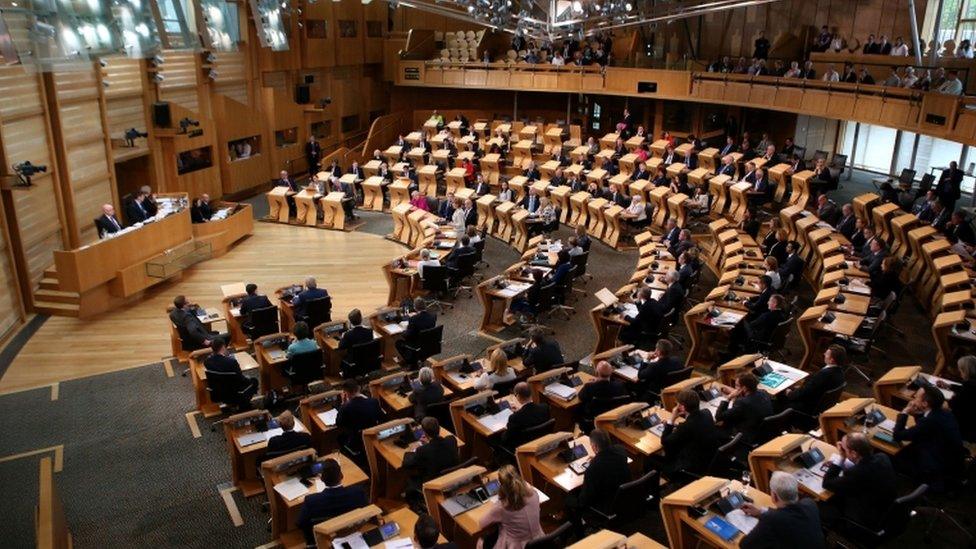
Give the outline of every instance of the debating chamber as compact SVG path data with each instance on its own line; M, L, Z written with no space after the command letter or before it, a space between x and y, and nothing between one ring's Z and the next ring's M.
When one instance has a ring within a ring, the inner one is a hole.
M0 0L0 487L0 546L5 548L486 549L976 548L976 0Z

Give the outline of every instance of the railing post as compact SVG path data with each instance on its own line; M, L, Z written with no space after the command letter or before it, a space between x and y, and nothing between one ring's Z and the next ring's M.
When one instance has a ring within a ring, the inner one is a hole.
M914 0L907 0L908 4L910 29L911 30L914 49L915 63L921 66L922 62L921 47L919 35L919 29ZM940 9L941 7L941 0L940 1Z

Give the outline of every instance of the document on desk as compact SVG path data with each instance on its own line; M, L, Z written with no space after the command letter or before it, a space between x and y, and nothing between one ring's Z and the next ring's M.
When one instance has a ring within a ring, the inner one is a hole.
M327 426L335 426L337 421L338 409L331 409L324 412L317 414L318 418Z
M576 390L573 388L561 383L556 382L545 387L544 392L556 397L567 401L573 399L576 395Z
M237 438L238 443L243 447L245 447L260 443L266 441L265 432L257 432L253 433L249 433L242 435Z
M819 476L807 469L800 469L792 473L798 482L818 495L823 492L823 477Z
M508 298L513 297L526 290L532 285L528 284L509 282L508 286L498 291L498 293L500 296Z
M335 549L369 549L368 545L365 541L361 532L357 532L344 537L333 538L332 547Z
M409 538L398 538L386 542L384 545L385 549L414 549L414 545L413 541Z
M290 501L306 495L309 491L309 487L306 486L296 477L279 483L274 486L274 490L287 500Z
M622 314L626 317L636 317L638 314L638 310L637 306L633 303L626 303L622 305Z
M493 434L507 427L507 422L513 411L509 408L500 411L494 414L486 415L478 418L479 423Z
M720 315L712 319L712 325L723 325L732 326L738 323L745 315L727 311L723 311Z
M878 424L878 428L885 431L891 432L893 433L895 426L895 420L887 419Z
M758 523L758 519L747 515L740 509L736 509L725 515L725 519L737 529L744 534L749 534Z
M384 329L390 334L393 335L401 333L405 331L405 327L399 323L392 323L384 325Z
M616 371L619 375L632 382L636 382L638 379L638 369L633 366L628 365L617 368Z

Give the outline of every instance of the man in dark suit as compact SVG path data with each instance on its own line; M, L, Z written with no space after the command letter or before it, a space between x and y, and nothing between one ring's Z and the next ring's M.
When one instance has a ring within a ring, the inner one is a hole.
M418 495L423 483L440 475L443 470L458 464L459 460L457 441L454 436L441 436L439 421L433 417L424 417L420 423L425 437L421 445L414 451L408 452L404 455L403 466L414 473L408 479L408 491Z
M474 190L476 196L483 196L487 194L491 193L491 189L490 184L486 181L484 179L480 172L479 172L476 180Z
M299 192L300 188L296 181L290 177L287 171L283 170L279 172L279 178L276 182L276 187L284 187L288 188L291 192Z
M282 429L282 434L271 437L268 441L265 459L269 459L287 454L293 452L311 448L313 443L311 435L307 432L298 432L294 431L295 425L295 418L291 411L286 410L277 417L278 426Z
M533 161L527 162L527 164L523 174L529 181L529 182L533 182L541 178L541 173L538 169Z
M414 406L414 417L419 420L427 415L427 406L436 403L440 403L444 401L444 387L435 378L432 368L428 366L423 366L418 372L417 379L411 382L411 391L408 395L408 399Z
M797 285L802 276L805 265L804 260L798 255L799 245L796 241L790 241L786 248L787 256L779 270L780 277L785 289L787 283L793 285Z
M823 522L829 526L835 525L841 517L851 520L872 530L878 530L882 528L887 511L897 496L897 478L889 457L883 452L875 452L864 433L854 432L844 436L837 445L838 452L828 463L822 486L833 494L830 500L820 506Z
M611 190L609 200L614 204L626 208L631 203L630 197L621 192L618 186L611 184Z
M835 389L844 383L844 372L843 368L847 360L846 350L840 345L832 344L824 352L825 365L819 370L813 373L804 379L802 384L798 387L787 390L783 397L786 407L790 407L809 415L816 416L823 411L817 408L821 399L826 392Z
M565 362L559 343L556 340L547 338L541 330L531 330L529 337L529 341L524 350L523 355L523 365L528 368L533 368L538 372L542 372L551 369L555 366Z
M428 514L422 514L418 519L414 528L413 536L420 549L458 549L457 545L453 542L439 543L440 533L436 520Z
M539 198L534 187L530 187L528 192L519 205L530 213L535 213L538 208L540 203Z
M377 399L362 394L359 383L354 379L348 379L343 382L342 391L342 403L337 412L336 425L340 430L340 443L349 447L361 455L362 451L362 441L361 430L375 426L385 419L385 415Z
M453 248L444 259L442 263L455 269L460 258L464 256L477 253L476 251L470 242L470 237L463 235L458 241L458 245Z
M517 409L509 416L506 430L502 438L502 443L508 448L513 450L522 444L528 442L525 432L546 422L551 418L549 406L545 403L537 403L532 401L532 391L527 382L519 382L513 389L512 393L518 401Z
M416 312L408 318L408 323L401 339L395 342L395 346L403 361L409 366L413 366L415 361L414 354L410 347L416 347L419 343L419 339L421 332L435 327L437 318L435 314L428 311L426 303L422 298L419 297L414 300L413 305Z
M130 225L143 222L148 218L147 212L146 211L142 204L146 196L139 191L126 206L126 217Z
M145 210L148 217L153 217L159 212L158 203L155 196L152 191L151 187L148 185L143 185L140 189L140 191L145 197L142 203L143 209Z
M769 232L773 233L773 238L766 251L766 255L774 257L779 265L784 265L788 256L787 248L788 244L787 238L789 234L783 229L778 229Z
M583 413L591 416L595 410L594 405L595 401L604 401L627 394L627 389L623 381L614 378L614 368L608 361L600 361L597 365L595 370L596 376L582 386L578 395Z
M638 379L647 391L659 394L668 375L683 369L683 362L672 355L673 347L672 343L666 339L659 339L655 345L655 351L648 356L641 366L638 372Z
M736 325L730 338L730 352L733 356L737 356L743 352L753 352L757 349L755 342L768 342L776 328L787 319L787 313L783 310L785 299L782 295L773 293L769 297L767 304L768 310L752 318L748 318Z
M357 163L359 162L354 161L349 168L347 173L355 175L357 180L365 180L365 173L362 167Z
M341 337L338 345L338 349L343 350L348 350L357 345L369 342L373 340L373 332L370 328L362 326L363 319L361 311L357 308L350 311L347 317L349 324L349 328Z
M477 226L478 220L478 213L473 201L469 198L466 198L463 205L465 227Z
M174 300L174 308L170 313L170 319L180 332L181 338L188 338L190 343L194 348L199 349L211 345L217 337L221 337L225 340L227 339L226 334L220 334L207 328L191 308L191 305L184 295L178 295Z
M763 275L759 277L759 294L755 296L742 300L742 304L749 310L748 318L754 319L769 311L769 300L773 294L772 283L772 278L768 275Z
M313 530L314 525L369 504L366 492L358 485L346 487L342 485L343 476L341 468L338 462L330 457L323 461L322 481L326 485L322 492L306 496L296 525L303 530L307 544L311 546L315 545Z
M817 215L819 219L833 226L837 223L840 217L841 213L837 207L836 203L829 199L825 194L820 194L817 199L818 206Z
M951 161L948 168L943 171L937 184L935 190L941 204L951 213L954 209L955 204L961 195L961 185L964 173L958 169L958 165L956 161Z
M256 310L274 306L267 296L257 293L258 286L253 283L249 283L245 286L246 294L242 299L239 308L240 315L242 319L242 327L245 332L249 332L253 327L253 323L251 317L252 312Z
M928 483L933 490L945 489L945 480L958 477L963 467L964 448L958 423L952 412L944 408L945 397L939 389L932 385L924 385L917 390L912 401L898 414L893 431L893 438L897 441L912 442L896 456L896 464L907 474L918 481ZM909 415L915 417L915 426L906 427Z
M210 220L213 215L213 209L210 203L210 196L207 194L203 194L197 199L196 199L191 207L191 221L194 223L204 223Z
M674 248L677 244L681 230L677 225L676 221L672 218L669 218L666 222L664 233L661 238L661 242L669 248Z
M672 411L672 419L666 422L661 437L661 442L665 452L665 475L669 478L680 470L700 475L705 473L718 448L721 436L709 411L700 409L700 397L694 390L684 389L676 395L677 403ZM682 423L677 423L677 419L683 419Z
M767 549L788 547L792 549L822 549L826 547L818 509L815 503L809 499L799 499L798 481L792 474L779 471L774 471L770 480L770 491L773 507L763 510L750 503L743 504L742 510L748 515L759 519L758 525L738 543L741 549Z
M669 247L669 251L673 257L678 258L682 253L696 246L692 238L690 230L686 229L680 229L678 240L673 246Z
M610 509L619 487L631 480L631 473L627 462L628 458L626 452L618 445L613 444L609 434L601 429L593 429L588 435L594 454L584 474L583 482L578 495L570 494L565 499L566 512L574 526L578 537L582 537L584 531L582 517L584 511L591 507L607 513Z
M769 395L764 391L758 389L758 379L750 372L746 372L737 376L735 382L735 390L723 386L722 390L730 398L722 400L715 414L715 418L731 435L740 431L743 435L744 448L748 448L751 443L758 442L760 437L759 428L762 420L773 414L773 406Z
M115 208L110 204L104 204L102 207L103 214L94 220L100 238L105 238L106 235L116 233L122 229L122 225L115 215Z
M674 270L669 270L664 276L664 281L667 285L664 295L660 297L661 308L665 314L671 311L680 311L685 299L685 290L680 281L680 277L678 271Z
M720 151L720 155L724 157L729 154L736 151L737 147L734 137L728 136L726 140L726 143Z
M230 355L225 342L223 338L216 337L210 345L212 352L204 361L204 367L208 380L208 384L213 384L219 379L223 381L223 386L233 391L233 396L227 404L235 405L240 409L249 409L251 400L258 388L258 380L245 376L242 372L239 364L235 358Z
M841 209L841 216L834 225L837 231L839 232L849 240L853 237L857 226L856 221L857 219L854 213L853 206L849 203L845 203Z
M870 254L863 256L859 262L859 267L863 270L870 274L878 272L881 270L883 259L886 257L887 253L884 247L884 243L878 238L873 238L870 243Z
M304 152L307 163L309 174L314 174L318 172L319 164L321 158L322 150L321 146L316 139L314 135L309 135L308 141L305 145Z
M637 315L633 317L626 317L628 324L622 327L618 337L622 343L636 345L640 340L642 334L652 334L657 332L665 312L660 302L652 298L652 291L650 287L643 287L640 292L637 307Z
M451 220L455 210L454 205L454 197L453 193L448 193L446 197L442 200L440 202L437 209L437 215L443 219L447 220Z
M652 176L649 170L648 170L645 162L640 162L637 168L633 174L631 178L635 181L643 180L650 181Z
M306 306L309 301L326 297L330 294L324 289L318 289L315 277L307 277L305 281L305 289L293 298L292 303L296 317L303 318L306 316Z

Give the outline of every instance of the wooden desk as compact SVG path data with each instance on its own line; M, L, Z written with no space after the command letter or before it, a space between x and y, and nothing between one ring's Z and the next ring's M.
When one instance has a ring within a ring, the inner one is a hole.
M874 394L879 404L898 410L903 409L906 404L913 399L915 390L907 386L918 377L922 377L929 382L935 384L941 382L949 386L946 390L940 388L946 397L947 402L953 395L953 387L959 383L930 374L922 372L921 366L914 365L910 366L893 367L874 383Z
M296 207L296 223L308 226L317 226L317 219L318 211L316 207L316 202L321 196L314 187L303 189L294 196Z
M288 223L290 214L287 202L287 196L294 196L294 192L289 190L288 187L280 187L276 186L265 194L269 207L269 213L266 219L274 220L281 223Z
M872 408L880 410L890 421L895 421L898 414L896 410L875 403L875 398L852 398L840 402L820 414L820 424L824 441L835 446L843 435L853 431L864 432L872 445L876 449L891 455L898 453L905 444L898 442L891 443L878 439L873 435L880 430L878 425L866 429L863 420L864 412ZM914 425L914 418L910 416L907 423L909 427ZM856 420L860 416L862 420Z
M741 491L742 486L740 482L713 477L704 477L683 487L663 498L660 505L662 517L669 540L668 546L672 549L694 549L703 541L707 546L721 548L736 548L745 536L740 533L729 542L724 541L705 527L705 523L716 514L710 511L697 519L688 512L689 507L699 506L708 509L711 503L720 497L720 492L728 489ZM756 489L750 489L747 493L757 507L772 507L772 499L768 494Z
M605 529L588 536L570 546L566 549L667 549L665 546L640 533L636 533L628 537L609 530Z
M579 397L579 392L585 384L595 379L592 375L582 371L573 372L571 368L565 367L550 370L530 376L527 380L533 394L533 399L537 402L545 402L549 404L551 416L556 420L556 429L563 430L572 430L578 415L577 411L581 404ZM584 384L575 388L575 395L568 400L551 395L544 389L549 385L557 381L563 374L578 376Z
M466 447L469 455L476 456L487 461L493 452L493 443L507 429L507 419L518 405L517 400L510 395L498 399L496 391L484 390L472 395L454 400L450 405L450 412L455 431ZM496 414L483 414L479 417L469 410L476 406L485 406L491 399L500 404L504 401L510 407L506 410L501 408Z
M201 412L205 418L214 417L222 414L219 404L213 402L207 389L206 376L204 361L213 353L209 347L192 352L188 358L189 372L194 389L197 410ZM246 352L241 351L233 354L243 372L253 371L259 368L258 363Z
M648 417L653 414L657 414L663 422L670 421L672 414L661 406L652 407L648 404L643 402L636 402L623 405L600 415L595 418L595 426L604 430L614 438L621 442L631 457L635 460L638 470L644 471L649 457L661 451L662 447L660 437L653 430L646 430L633 423L634 419L641 417Z
M419 517L408 507L403 507L386 514L374 503L366 507L354 510L324 522L315 525L313 532L315 537L317 549L332 549L334 539L355 532L364 533L384 523L396 523L399 528L399 533L395 539L407 538L413 540L415 546L419 546L417 540L413 538L413 532ZM447 539L440 535L437 543L446 543ZM384 547L385 542L371 547L379 548Z
M255 355L259 368L260 394L266 394L272 390L277 390L289 385L289 381L280 370L280 366L287 362L286 350L291 338L290 333L280 332L260 337L254 341ZM267 341L269 346L264 346Z
M275 434L271 431L266 432L263 438L255 443L247 445L241 445L241 437L251 434L257 433L257 424L271 420L271 414L265 410L255 410L232 415L222 422L232 470L232 482L247 498L262 493L265 489L262 480L258 478L257 461L264 456L267 446L268 434ZM295 431L305 431L305 427L301 422L296 420Z
M514 202L507 201L499 203L495 208L495 217L497 224L495 231L494 236L503 242L507 243L511 241L514 233L514 226L511 217L517 207Z
M588 210L587 205L592 196L587 192L581 191L570 195L570 203L572 210L568 224L573 227L578 227L580 226L587 227L588 223Z
M823 473L822 467L828 463L831 457L839 452L836 447L805 434L784 434L756 448L749 453L749 463L752 479L757 489L765 492L769 492L769 482L773 472L782 471L798 477L800 492L816 500L826 501L833 495L822 487ZM824 461L814 466L812 474L794 459L801 453L809 450L814 447L818 448L824 455Z
M305 547L304 533L296 525L306 497L321 492L326 486L318 477L305 493L290 500L275 488L285 483L293 483L298 479L296 475L302 467L315 461L330 459L337 461L342 472L343 480L342 485L348 487L366 483L369 479L365 473L350 459L336 452L316 458L316 450L309 449L291 453L262 462L261 468L265 489L269 504L269 512L271 521L272 538L286 548L301 549Z
M405 447L398 446L395 442L400 435L399 430L411 431L419 426L413 418L399 418L362 431L362 435L370 471L370 501L374 501L378 498L397 499L404 489L408 472L403 469L404 456L409 452L416 450L422 444L415 440ZM453 434L442 426L440 436L453 436ZM459 450L465 444L459 438L458 443Z
M721 334L729 334L732 330L745 316L744 312L730 308L717 306L713 302L705 301L688 309L684 316L685 323L692 341L685 366L707 367L714 363L719 349L716 342ZM708 310L713 307L730 318L734 317L738 319L734 324L716 324L708 314Z
M498 333L507 326L504 313L508 308L511 300L527 291L531 287L530 283L514 280L504 276L495 276L478 284L476 291L483 308L482 320L479 329L486 333ZM506 284L504 288L497 288L499 283Z
M325 454L338 447L338 430L335 425L335 416L341 403L341 390L330 390L303 398L299 404L301 422L308 428L313 440L313 447L321 454Z
M246 236L253 233L254 220L252 205L245 203L218 202L217 209L233 208L230 214L222 219L212 219L205 223L197 223L192 225L192 231L194 240L199 243L209 243L211 247L211 257L219 257L228 251L232 245Z
M828 309L828 305L818 305L809 308L797 319L797 323L801 338L804 344L804 356L798 368L810 371L815 366L820 365L822 352L833 340L836 334L851 336L856 332L864 318L863 316L842 312L831 311L835 318L832 322L826 323L821 320Z
M408 384L413 381L410 372L400 371L372 379L369 383L370 394L379 401L390 417L413 417L414 404L409 401L409 390L404 395L400 387L405 379ZM449 387L444 386L444 400L449 400L454 395Z
M341 192L330 192L319 200L323 213L323 227L340 231L345 229L345 216L342 203L345 198L345 194Z
M735 378L740 374L758 367L765 361L775 372L786 379L781 383L772 387L765 378L761 378L759 387L772 396L778 395L801 384L810 373L782 363L766 359L761 355L755 354L741 356L724 363L718 367L718 378L724 385L733 386Z
M572 433L563 431L549 434L519 446L516 450L516 459L521 476L532 485L538 487L548 494L557 508L562 508L565 495L580 488L583 483L583 475L577 473L570 467L574 464L578 466L592 460L595 454L587 435L574 438ZM566 445L573 446L581 446L586 449L586 455L567 463L557 454Z

